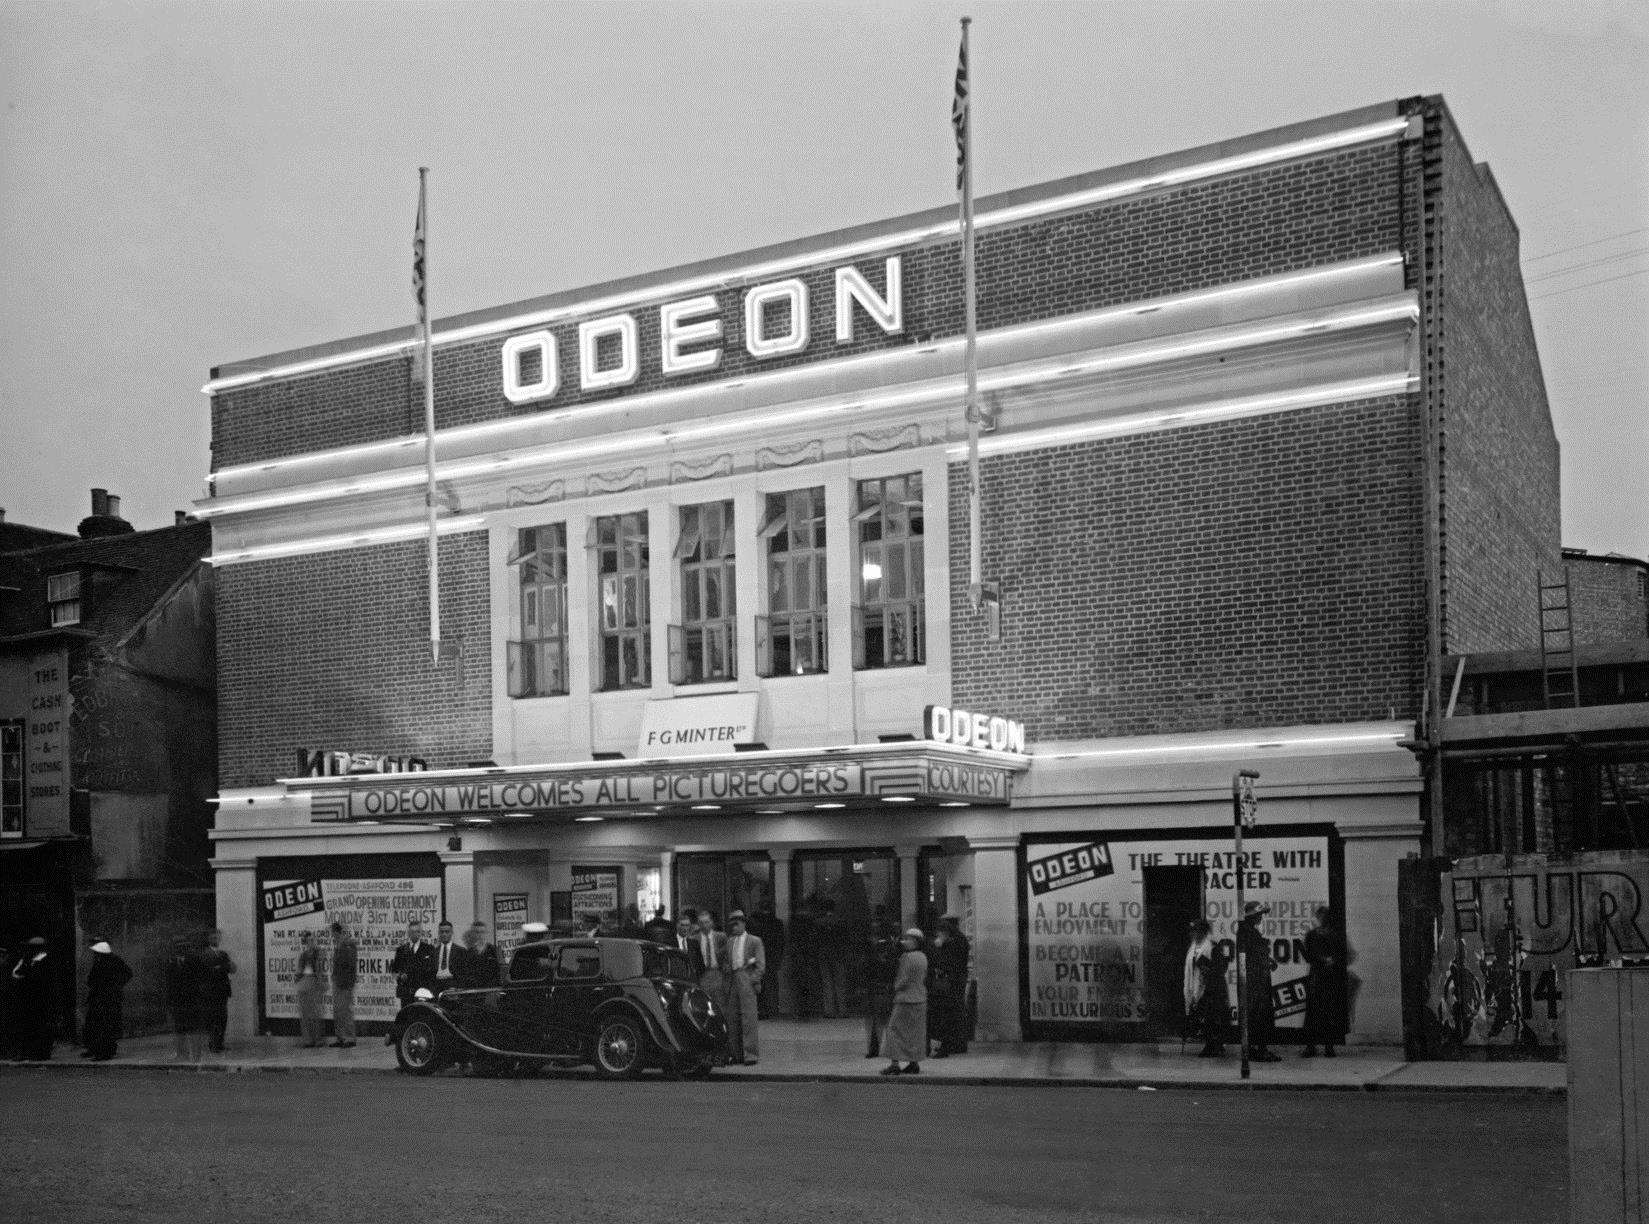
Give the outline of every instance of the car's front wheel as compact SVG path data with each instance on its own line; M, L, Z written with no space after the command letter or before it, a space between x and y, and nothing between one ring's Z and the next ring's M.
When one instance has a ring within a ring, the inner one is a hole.
M640 1074L645 1064L647 1045L640 1023L631 1017L612 1014L601 1021L595 1040L595 1061L598 1072L605 1078L614 1079L634 1078Z
M402 1071L416 1075L429 1075L439 1070L447 1061L440 1035L429 1021L419 1019L411 1022L404 1028L396 1044L397 1063Z

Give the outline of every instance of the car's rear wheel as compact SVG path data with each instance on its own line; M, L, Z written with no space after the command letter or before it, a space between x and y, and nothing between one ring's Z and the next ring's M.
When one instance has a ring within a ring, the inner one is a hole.
M611 1015L602 1019L595 1039L595 1061L598 1072L605 1078L616 1079L634 1078L640 1074L645 1064L647 1045L640 1023L629 1016Z
M444 1066L447 1060L440 1034L430 1022L419 1019L411 1022L404 1028L396 1044L397 1061L401 1070L414 1075L430 1075Z

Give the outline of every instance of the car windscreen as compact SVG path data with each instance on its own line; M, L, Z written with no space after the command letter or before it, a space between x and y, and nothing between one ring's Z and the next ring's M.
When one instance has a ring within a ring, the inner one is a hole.
M528 944L517 949L512 958L509 968L509 980L513 982L543 980L549 978L553 951L550 944Z

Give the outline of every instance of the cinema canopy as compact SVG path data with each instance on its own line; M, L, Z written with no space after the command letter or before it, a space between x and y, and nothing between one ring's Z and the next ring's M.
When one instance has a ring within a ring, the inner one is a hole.
M506 946L526 920L568 924L590 912L742 908L778 949L771 1001L780 1014L852 1014L865 1003L858 953L878 910L904 926L954 913L970 938L981 1035L1131 1038L1179 1032L1180 942L1192 916L1231 935L1236 879L1269 906L1281 1029L1297 1033L1303 1002L1302 936L1316 905L1343 914L1361 982L1353 1039L1399 1037L1396 863L1423 848L1429 807L1416 754L1439 656L1518 633L1509 614L1555 528L1555 457L1517 277L1515 230L1486 168L1472 162L1440 98L1388 103L978 200L981 562L996 613L971 600L959 225L952 206L436 322L433 379L442 659L430 661L422 369L411 327L318 344L212 370L213 477L196 510L213 524L219 644L218 915L232 950L258 966L257 989L236 993L237 1025L281 1031L294 1021L294 941L336 917L362 932L362 1014L387 1021L395 1003L383 966L408 917L486 922ZM1231 859L1231 773L1259 769L1259 824ZM1447 559L1434 548L1442 505L1460 489L1501 491L1500 512L1450 500ZM1508 439L1528 452L1515 473L1493 468ZM1442 382L1445 305L1461 319ZM1444 240L1460 276L1440 293ZM1430 425L1451 419L1446 456Z

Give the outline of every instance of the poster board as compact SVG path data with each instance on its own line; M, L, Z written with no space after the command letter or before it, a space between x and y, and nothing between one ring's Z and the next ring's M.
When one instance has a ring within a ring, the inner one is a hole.
M1196 865L1203 869L1205 914L1216 938L1232 949L1237 921L1235 853L1229 828L1177 831L1096 831L1029 837L1021 850L1020 883L1023 941L1021 1014L1028 1034L1037 1037L1128 1037L1148 1024L1144 958L1145 924L1143 868L1148 865ZM1263 826L1245 837L1243 861L1245 898L1271 906L1261 925L1278 963L1272 978L1278 1031L1298 1030L1303 1025L1305 964L1302 945L1316 908L1326 904L1340 912L1343 850L1327 826L1284 826L1268 829ZM1235 1002L1235 965L1228 976L1229 997Z
M493 919L492 924L495 945L502 960L506 965L515 949L525 942L521 927L531 920L529 894L523 892L495 893L493 895Z
M356 1020L367 1024L388 1023L400 1009L389 964L411 921L422 922L431 935L444 912L443 879L435 856L384 856L378 859L319 860L298 858L259 861L259 985L261 1020L273 1031L294 1031L297 1017L296 978L301 934L310 931L320 951L322 1015L330 1020L331 1004L327 978L332 953L331 922L342 921L356 937L359 975L354 998ZM406 866L412 870L398 874L385 871L385 867Z
M621 909L621 868L614 866L574 866L571 870L571 918L578 923L587 914L595 913L604 917L613 911Z

